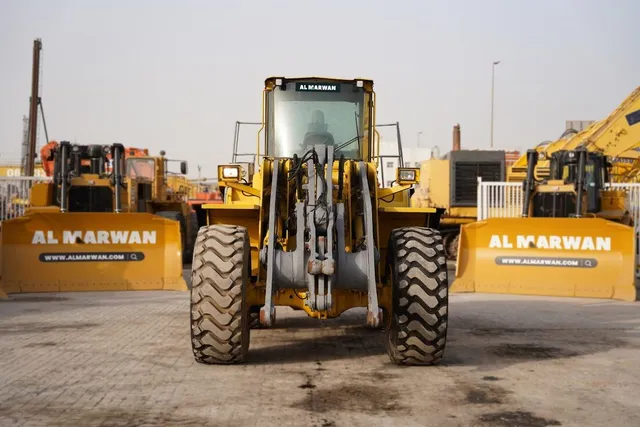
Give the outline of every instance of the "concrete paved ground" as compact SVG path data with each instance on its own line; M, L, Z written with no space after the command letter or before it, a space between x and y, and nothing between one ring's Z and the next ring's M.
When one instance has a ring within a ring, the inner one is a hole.
M193 362L189 337L188 292L113 292L13 295L9 301L0 301L0 425L93 426L177 426L198 425L225 426L518 426L522 427L565 426L640 426L640 304L601 300L481 295L452 295L450 309L450 332L444 363L437 367L396 367L390 363L384 349L382 332L364 328L364 311L346 312L344 317L322 323L288 309L278 309L278 325L272 330L252 330L250 363L242 366L204 366Z

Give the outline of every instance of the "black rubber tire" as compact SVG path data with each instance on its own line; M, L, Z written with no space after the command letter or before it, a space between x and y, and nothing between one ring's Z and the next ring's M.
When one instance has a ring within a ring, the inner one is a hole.
M199 231L195 246L192 269L191 308L191 337L193 354L197 362L208 364L226 364L241 363L246 360L249 346L249 317L246 296L251 266L250 259L250 243L246 228L240 226L222 225L203 226Z
M389 239L388 262L391 267L393 310L385 341L388 355L393 363L401 365L436 365L443 357L446 343L448 316L448 272L446 264L446 257L441 235L437 230L423 227L408 227L393 230Z
M184 263L188 264L192 263L193 256L195 243L199 229L197 214L194 212L190 212L189 215L188 233L185 240L186 242L186 248L184 252Z
M191 255L187 256L187 251L188 247L187 242L186 226L186 222L184 217L181 212L175 211L160 211L155 214L161 217L172 220L180 222L181 244L181 248L183 256L182 258L183 264L186 262L191 262Z
M260 322L260 306L254 306L250 308L249 313L249 317L250 329L263 329L264 327Z
M455 235L451 235L446 243L445 251L447 259L454 261L457 260L458 247L460 238L459 232L456 232Z

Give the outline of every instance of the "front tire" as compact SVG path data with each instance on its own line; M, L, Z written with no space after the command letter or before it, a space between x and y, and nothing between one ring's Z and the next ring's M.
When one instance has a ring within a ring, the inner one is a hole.
M443 357L446 342L448 318L448 276L445 251L440 233L436 230L422 227L407 227L393 230L389 239L388 262L391 268L393 310L385 341L388 355L393 363L401 365L432 365L438 363Z
M249 279L250 261L250 242L246 227L223 225L212 225L200 228L195 244L192 269L191 308L191 337L193 354L197 362L208 364L224 364L241 363L246 360L249 344L249 316L246 296Z

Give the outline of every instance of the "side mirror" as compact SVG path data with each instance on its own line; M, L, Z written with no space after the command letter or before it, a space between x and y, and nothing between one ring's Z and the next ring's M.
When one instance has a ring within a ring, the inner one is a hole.
M181 160L180 165L181 174L185 175L188 174L188 164L186 161L182 161Z

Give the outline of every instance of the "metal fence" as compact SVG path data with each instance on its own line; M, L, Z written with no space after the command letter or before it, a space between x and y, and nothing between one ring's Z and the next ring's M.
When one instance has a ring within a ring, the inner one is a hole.
M477 205L477 214L478 220L499 217L505 218L514 217L520 217L522 212L524 197L523 186L521 182L483 182L481 178L478 178ZM633 217L638 239L638 248L640 248L640 183L612 183L609 188L621 189L626 191L628 196L628 207L630 212ZM638 265L640 266L640 254L638 257ZM640 267L637 273L640 275Z
M501 182L489 181L483 182L482 178L478 177L477 204L477 220L483 220L488 218L499 217L505 218L512 217L520 217L522 212L524 197L523 186L521 182Z
M29 204L29 194L31 186L35 183L48 181L52 178L46 177L0 177L0 223L4 220L18 217L24 215L25 211Z

